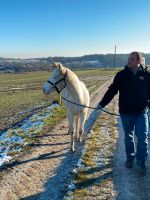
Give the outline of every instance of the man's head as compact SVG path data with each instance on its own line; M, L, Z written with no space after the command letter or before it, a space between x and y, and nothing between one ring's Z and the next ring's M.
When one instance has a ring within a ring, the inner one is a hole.
M134 51L136 52L131 52L128 58L128 66L133 69L136 69L139 65L140 64L142 63L142 56L140 52L138 52Z

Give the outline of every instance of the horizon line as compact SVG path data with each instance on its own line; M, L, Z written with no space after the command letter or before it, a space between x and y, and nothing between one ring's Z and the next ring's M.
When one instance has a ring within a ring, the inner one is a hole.
M59 55L55 56L57 55L53 56L49 56L51 55L47 56L46 55L44 56L1 56L0 54L0 58L9 59L36 59L41 58L56 57L81 57L93 55L106 55L110 54L114 55L114 53L90 53L92 54L88 54L73 56L67 56L61 55L57 56ZM126 53L128 52L124 53L116 53L116 55L123 54L130 54L131 52ZM142 54L150 54L150 52L145 52L147 53L143 52L139 52Z

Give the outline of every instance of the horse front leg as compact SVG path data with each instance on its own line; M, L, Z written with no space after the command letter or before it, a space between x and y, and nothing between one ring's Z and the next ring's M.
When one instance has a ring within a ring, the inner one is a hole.
M78 141L79 133L79 115L78 114L74 117L75 127L74 126L75 130L74 137L75 141Z
M71 136L71 149L70 149L73 153L75 151L74 142L74 116L72 112L69 112L68 115L69 130L68 132Z

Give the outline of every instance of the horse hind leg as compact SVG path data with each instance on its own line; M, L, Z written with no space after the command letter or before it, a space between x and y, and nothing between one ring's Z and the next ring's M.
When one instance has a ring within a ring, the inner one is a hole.
M84 127L87 115L87 112L82 112L80 115L80 125L79 132L79 136L78 140L81 142L83 139L84 131Z

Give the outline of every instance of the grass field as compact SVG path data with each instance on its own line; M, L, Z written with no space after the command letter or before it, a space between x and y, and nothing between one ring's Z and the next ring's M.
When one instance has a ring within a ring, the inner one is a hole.
M0 131L1 131L19 122L32 113L38 110L51 104L53 100L58 99L58 94L54 93L48 96L44 95L42 91L42 87L44 83L48 78L50 76L50 72L42 71L37 72L32 72L17 74L0 74ZM115 74L119 70L110 70L97 69L93 70L86 70L74 71L79 77L86 85L91 93L103 83Z

